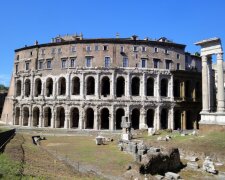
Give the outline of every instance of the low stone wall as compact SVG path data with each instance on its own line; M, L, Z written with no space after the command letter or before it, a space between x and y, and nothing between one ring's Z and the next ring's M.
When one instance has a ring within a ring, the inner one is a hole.
M139 172L142 174L153 174L151 175L158 174L163 174L169 171L175 172L182 168L182 164L180 160L180 156L178 148L171 148L166 151L162 152L160 148L149 146L140 141L120 141L119 146L120 150L123 151L130 153L134 156L135 161L138 163L139 167Z
M215 131L213 132L218 131L225 131L225 125L221 125L211 124L200 124L199 126L199 130L202 132L212 132Z

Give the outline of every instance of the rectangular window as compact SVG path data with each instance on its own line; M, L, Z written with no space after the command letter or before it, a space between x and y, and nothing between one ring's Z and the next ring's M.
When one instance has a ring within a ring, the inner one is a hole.
M144 46L142 46L142 52L146 52L146 47Z
M169 52L166 48L165 50L165 54L167 54L168 56Z
M55 48L53 48L52 47L51 54L55 54Z
M43 69L43 61L41 60L39 60L38 64L38 68L39 70Z
M158 52L158 48L156 46L154 49L155 54L156 53Z
M165 61L166 63L166 69L171 69L171 60L167 60Z
M75 67L75 58L71 58L70 61L70 67L73 67L71 68Z
M15 69L16 75L18 72L18 64L16 64Z
M95 47L95 51L98 51L99 50L99 46L97 44Z
M180 59L180 54L177 54L177 59Z
M120 48L120 52L124 52L124 46L121 46Z
M103 46L103 51L108 51L108 46L106 45Z
M30 56L33 56L33 52L31 50L30 52Z
M58 54L61 54L62 53L62 49L60 48L58 48Z
M110 57L105 57L105 67L108 68L110 67Z
M67 66L67 60L66 59L62 59L62 63L61 66L62 68L66 68Z
M92 65L92 61L91 63L92 57L88 56L86 58L86 67L91 67Z
M41 49L41 54L44 55L45 55L45 49Z
M142 68L146 68L147 66L146 67L147 63L147 60L145 59L141 59L141 66Z
M29 70L29 62L26 62L25 65L25 70Z
M16 58L18 61L20 57L19 56L18 54Z
M91 47L90 46L86 46L86 51L89 52L91 51Z
M125 57L123 59L123 67L128 67L128 59L129 58Z
M161 60L157 59L153 59L153 62L154 68L159 68L159 61Z
M133 51L136 52L138 51L138 47L137 46L133 46Z
M51 69L51 60L47 60L47 69Z
M72 52L76 52L76 46L72 46L71 49Z
M177 63L177 70L180 70L180 63Z

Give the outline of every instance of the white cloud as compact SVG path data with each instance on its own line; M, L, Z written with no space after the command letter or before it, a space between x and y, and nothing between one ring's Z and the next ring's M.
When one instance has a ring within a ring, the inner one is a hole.
M10 75L6 74L0 74L0 84L2 84L6 86L9 86L10 82Z

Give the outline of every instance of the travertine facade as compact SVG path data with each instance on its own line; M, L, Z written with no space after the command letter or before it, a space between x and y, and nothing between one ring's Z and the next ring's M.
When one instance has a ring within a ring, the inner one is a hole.
M129 38L95 39L85 39L81 36L66 36L53 38L52 43L38 45L37 41L34 46L24 47L15 51L15 58L13 80L11 84L14 90L11 99L13 103L12 112L12 121L8 119L4 121L15 125L37 127L92 129L104 129L113 130L120 129L121 119L124 115L130 118L134 129L153 127L157 129L189 129L196 128L199 119L198 115L201 108L201 76L199 72L189 71L185 70L185 45L178 44L168 41L165 37L158 40L138 40L136 36Z

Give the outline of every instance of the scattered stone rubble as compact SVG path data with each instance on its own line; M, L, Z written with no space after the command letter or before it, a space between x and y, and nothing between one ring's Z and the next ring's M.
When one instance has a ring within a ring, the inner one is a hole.
M176 148L172 148L165 152L161 152L159 148L148 146L141 141L136 141L132 140L134 141L120 141L119 146L120 150L123 151L130 153L134 156L135 161L139 164L139 172L142 174L163 174L169 171L174 171L179 170L182 166L180 159L180 157L179 150Z
M214 164L210 157L207 156L205 159L204 163L203 161L203 165L202 169L207 172L214 174L217 174L217 171L215 169Z

